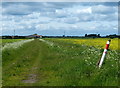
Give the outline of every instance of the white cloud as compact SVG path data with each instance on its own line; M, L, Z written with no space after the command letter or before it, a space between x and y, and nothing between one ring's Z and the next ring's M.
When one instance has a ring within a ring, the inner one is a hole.
M99 6L92 6L92 13L101 14L110 14L115 12L116 10L117 12L117 7L106 6L102 5L97 5Z
M66 23L70 24L74 24L80 21L81 20L77 17L66 17L68 18L64 17L66 18L60 18L54 19L58 22Z
M18 11L17 10L17 5L9 5L5 10L4 8L4 13L8 13L6 14L4 14L2 18L3 18L3 31L6 31L15 29L19 31L27 31L24 33L28 32L28 33L32 31L40 31L57 30L55 31L66 30L70 31L72 30L76 31L81 30L82 32L82 30L87 32L88 31L100 31L102 32L104 30L108 31L109 30L117 30L116 26L117 24L117 15L118 17L117 8L114 6L96 5L85 5L85 6L77 4L66 6L64 6L68 4L61 4L60 6L58 2L56 5L52 3L42 3L40 4L44 7L40 7L36 5L33 9L30 5L24 4L20 4L19 3L18 8L22 10ZM11 8L8 8L9 7Z
M26 16L25 17L29 19L38 19L41 15L41 13L39 12L34 12L30 14L29 14Z
M69 13L69 12L64 9L60 10L56 9L55 12L55 16L58 17L63 18L61 17L65 17L70 14Z
M40 31L38 30L45 30L49 29L49 24L38 24L35 26L36 30Z
M29 6L21 4L17 5L18 4L13 4L12 6L10 5L5 8L7 9L4 9L3 13L8 13L14 15L20 15L32 13L29 11Z
M91 15L92 11L90 6L89 8L83 9L79 10L81 9L77 9L76 12L79 13L90 13Z

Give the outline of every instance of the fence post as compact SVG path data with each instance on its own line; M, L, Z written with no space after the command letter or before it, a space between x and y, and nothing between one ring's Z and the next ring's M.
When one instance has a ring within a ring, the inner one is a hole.
M111 40L108 40L106 44L106 46L103 53L99 63L99 67L100 69L102 65L104 60L107 53L107 51L109 47Z

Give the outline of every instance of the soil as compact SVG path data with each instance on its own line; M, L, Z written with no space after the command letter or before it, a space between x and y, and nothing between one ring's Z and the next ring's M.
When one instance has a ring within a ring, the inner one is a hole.
M29 74L28 77L28 79L22 81L25 83L34 83L38 80L36 80L37 75L35 74Z

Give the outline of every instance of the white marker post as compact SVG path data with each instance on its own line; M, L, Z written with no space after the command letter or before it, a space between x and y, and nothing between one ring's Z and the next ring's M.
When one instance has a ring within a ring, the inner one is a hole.
M107 51L109 47L111 40L108 40L105 48L101 58L99 64L99 68L101 68L102 64L107 53Z

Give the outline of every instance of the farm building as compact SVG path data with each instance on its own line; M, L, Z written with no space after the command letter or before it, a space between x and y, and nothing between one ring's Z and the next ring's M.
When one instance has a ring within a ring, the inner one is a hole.
M26 38L42 38L42 35L33 34L33 35L26 36Z

